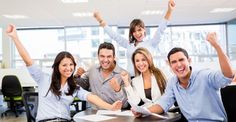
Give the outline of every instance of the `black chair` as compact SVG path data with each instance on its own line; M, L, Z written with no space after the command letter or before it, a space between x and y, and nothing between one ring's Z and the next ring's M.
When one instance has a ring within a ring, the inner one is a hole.
M21 113L25 110L22 109L23 105L22 96L22 88L20 82L16 76L14 75L5 75L2 80L2 91L1 89L4 99L5 102L8 102L8 105L10 109L8 110L7 110L1 114L1 116L2 118L4 114L6 116L8 112L14 112L16 117L18 117L18 112Z
M180 109L177 102L176 103L175 101L174 106L176 106L168 110L168 112L172 112L173 113L177 112L181 114L181 119L176 122L188 122L186 118L184 116L180 110Z
M222 101L224 105L227 115L228 119L228 122L236 122L236 85L231 85L233 86L227 86L221 89L221 93Z
M87 110L86 109L87 104L86 101L81 100L78 98L76 96L71 104L73 107L74 105L75 111L71 111L71 115L72 117L77 113L81 111ZM80 107L79 104L80 102L81 104L81 109L78 107Z
M36 120L37 111L38 105L38 93L36 92L24 92L23 95L23 102L25 107L27 119L27 122L35 122Z

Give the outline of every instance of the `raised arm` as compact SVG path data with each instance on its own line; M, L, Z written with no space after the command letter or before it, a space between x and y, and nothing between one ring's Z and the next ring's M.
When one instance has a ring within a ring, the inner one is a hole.
M175 7L175 3L174 0L170 0L168 3L168 9L166 13L164 18L167 20L170 20L171 14L172 16L172 11L173 11Z
M96 95L92 94L89 94L87 98L88 101L96 105L96 106L100 106L98 107L109 110L120 110L122 106L122 102L121 101L117 101L112 104L112 105L104 101Z
M215 49L217 53L221 69L222 72L224 76L229 78L233 78L234 74L232 67L229 60L227 56L222 49L217 41L218 41L217 36L215 32L210 32L212 33L208 33L207 37L207 41L211 44L214 49L215 47Z
M115 41L121 46L125 48L127 48L129 45L129 40L125 38L118 33L113 31L112 28L107 25L105 21L102 17L99 11L95 11L94 14L94 18L99 22L100 26L104 28L105 33L109 35L109 37Z
M153 37L150 41L151 42L149 42L151 46L155 47L160 43L162 35L164 35L164 32L167 27L168 24L171 17L172 13L175 8L175 4L174 0L170 0L168 3L168 9L164 17L164 18L159 25L159 26Z
M130 80L131 80L129 75L126 71L122 71L121 73L121 77L124 82L124 88L126 92L128 98L128 102L132 102L130 103L138 105L141 100L141 99L136 91L133 86L131 86ZM143 89L139 89L137 90L141 90Z
M100 26L104 27L105 25L106 27L106 22L105 21L102 17L99 11L95 11L94 14L94 18L99 22Z
M27 51L22 44L19 39L17 34L16 27L14 25L10 24L11 25L8 25L6 32L6 33L13 41L19 53L26 65L27 66L31 66L33 63L33 61Z

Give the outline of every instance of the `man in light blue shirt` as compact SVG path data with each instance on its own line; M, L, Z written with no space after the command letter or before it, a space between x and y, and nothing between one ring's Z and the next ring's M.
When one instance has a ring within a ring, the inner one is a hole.
M234 75L228 57L224 53L217 41L216 33L210 33L206 36L208 41L215 49L219 58L220 68L221 66L221 72L214 71L207 69L203 69L201 70L197 69L193 69L190 65L191 61L185 49L179 48L174 48L169 52L168 57L169 64L172 70L176 76L173 77L168 81L166 90L163 96L156 102L157 104L152 106L148 108L151 112L160 113L167 112L170 107L172 106L175 101L177 101L181 111L185 117L188 121L227 121L227 116L222 103L220 95L220 88L225 86L231 82ZM136 116L140 116L140 113L133 112Z

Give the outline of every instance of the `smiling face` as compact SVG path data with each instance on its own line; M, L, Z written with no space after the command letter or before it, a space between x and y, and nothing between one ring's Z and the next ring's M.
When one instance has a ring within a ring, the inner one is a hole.
M108 69L113 68L115 60L115 55L114 57L113 53L114 55L113 50L108 49L104 48L102 49L100 49L99 52L98 57L100 65L103 70L110 70Z
M61 79L67 79L68 78L73 74L75 66L72 60L70 59L72 58L68 58L66 57L62 59L60 63L58 68L61 75Z
M135 68L140 72L143 73L148 71L149 67L148 61L146 57L142 54L141 53L137 53L134 57Z
M146 35L145 30L145 26L143 21L139 19L134 19L130 24L129 35L129 39L130 43L133 43L138 44L136 43L144 40L142 39L144 39Z
M134 38L139 42L143 40L145 37L145 29L143 27L139 26L135 26L134 32L132 33Z
M180 79L178 80L184 79L188 79L190 71L190 61L191 63L190 59L185 56L183 52L177 52L175 53L170 55L169 60L169 64L172 70L177 76Z

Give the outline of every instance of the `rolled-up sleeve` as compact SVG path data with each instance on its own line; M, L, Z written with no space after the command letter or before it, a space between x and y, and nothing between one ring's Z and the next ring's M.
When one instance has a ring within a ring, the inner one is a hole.
M208 80L213 87L217 89L224 87L232 82L233 78L228 78L223 75L221 71L214 71L212 72L211 70L207 70L208 74L209 74L208 77L210 80Z

